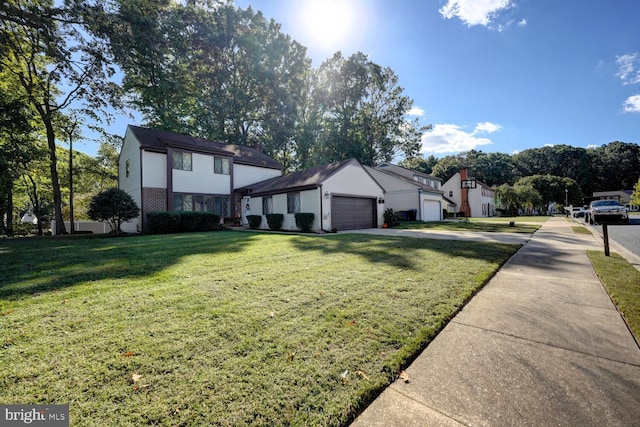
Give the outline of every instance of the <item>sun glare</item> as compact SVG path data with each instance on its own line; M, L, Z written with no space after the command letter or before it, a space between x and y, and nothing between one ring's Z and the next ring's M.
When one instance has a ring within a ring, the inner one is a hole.
M325 51L334 51L343 50L344 45L358 30L358 17L352 2L348 0L306 0L297 3L296 20L301 34L305 38L301 42Z

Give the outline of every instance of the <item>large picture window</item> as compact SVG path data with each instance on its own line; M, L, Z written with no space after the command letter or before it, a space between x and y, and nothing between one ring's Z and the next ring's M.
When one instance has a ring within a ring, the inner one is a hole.
M287 193L287 213L291 214L294 213L299 213L300 211L300 193L298 192Z
M187 152L175 151L173 154L173 169L181 170L192 171L192 154Z
M230 173L230 162L229 158L218 157L214 157L214 173L217 174L229 175Z
M211 212L224 217L231 217L231 197L227 195L214 196L213 195L173 194L173 211L180 211Z

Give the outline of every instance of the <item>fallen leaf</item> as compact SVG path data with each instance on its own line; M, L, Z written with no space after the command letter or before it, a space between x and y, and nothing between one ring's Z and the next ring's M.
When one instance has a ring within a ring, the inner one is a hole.
M359 370L355 372L357 373L355 374L357 374L361 377L366 380L370 379L369 378L366 374L365 372Z
M319 295L322 296L324 296L324 292L323 291L319 291Z
M275 315L275 314L272 310L269 314L269 317L273 318Z
M402 380L406 383L407 383L410 381L409 376L406 372L407 371L401 371L399 375L398 374L398 378Z
M291 362L292 362L296 353L294 352L288 352L288 361Z
M121 356L124 357L130 357L135 355L136 353L130 351L128 352L122 353Z
M352 320L350 321L346 323L345 322L345 326L350 326L348 327L354 326L358 323L354 320Z
M320 357L321 355L321 353L319 352L317 352L315 353L314 354L315 357Z
M5 316L10 314L14 312L14 310L9 310L7 311L3 313L2 312L2 316Z
M143 376L133 373L132 375L132 379L134 383L137 383L142 377Z

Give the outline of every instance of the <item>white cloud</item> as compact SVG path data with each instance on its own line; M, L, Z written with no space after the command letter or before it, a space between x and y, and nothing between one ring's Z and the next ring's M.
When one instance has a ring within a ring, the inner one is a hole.
M640 113L640 94L629 97L624 103L623 106L623 112L628 113Z
M492 123L487 121L487 122L477 124L473 134L480 133L480 132L493 133L502 129L500 125Z
M425 110L419 107L413 107L405 114L411 116L416 116L421 117L425 115Z
M514 6L513 0L447 0L447 3L439 9L440 14L446 19L450 19L457 17L469 27L477 25L488 27L499 13Z
M434 125L433 130L424 134L422 138L422 153L458 153L468 151L479 146L492 144L491 139L475 136L479 133L491 133L500 130L501 126L488 122L483 123L478 123L474 131L470 133L463 130L461 126L453 124L438 124Z
M629 54L621 55L616 57L616 62L619 66L619 70L616 76L620 77L624 85L635 84L640 83L640 54L636 53Z
M517 25L520 27L523 27L527 25L527 20L523 18L521 21L519 21Z

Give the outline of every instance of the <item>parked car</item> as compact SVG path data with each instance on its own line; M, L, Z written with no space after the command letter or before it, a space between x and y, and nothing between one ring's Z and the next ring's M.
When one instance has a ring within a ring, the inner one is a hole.
M609 223L628 223L629 220L626 208L616 200L597 200L590 203L589 207L585 213L585 221L591 224L604 222Z
M586 208L588 207L584 206L586 207L574 208L573 209L573 217L576 218L583 217L585 216Z

